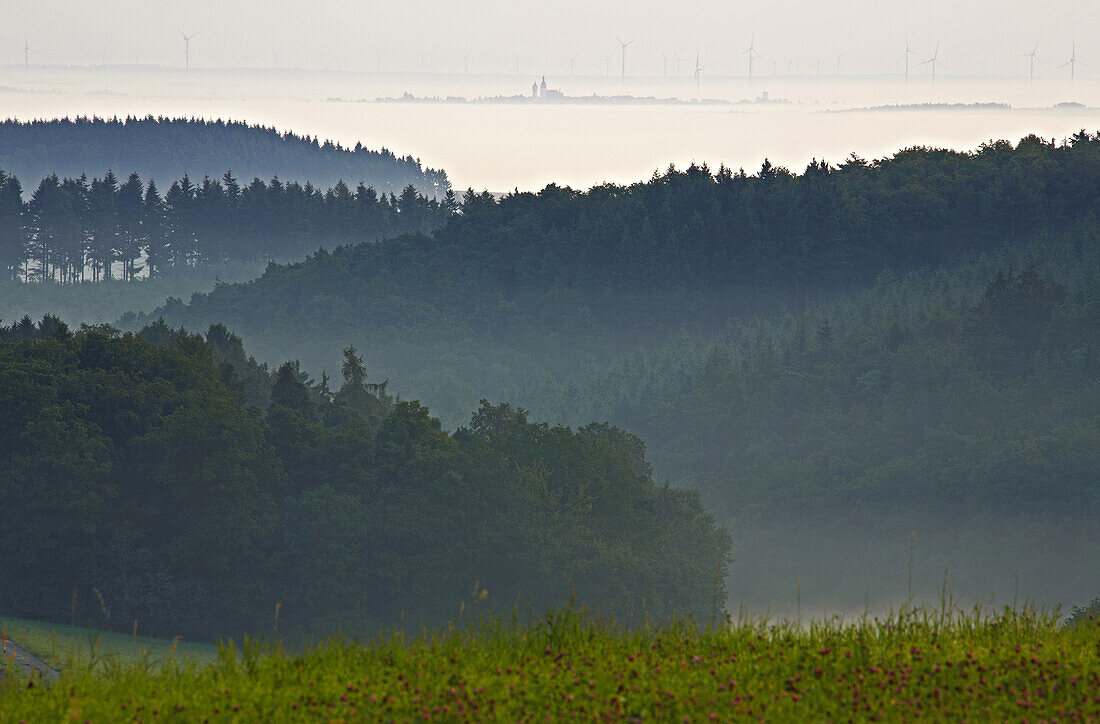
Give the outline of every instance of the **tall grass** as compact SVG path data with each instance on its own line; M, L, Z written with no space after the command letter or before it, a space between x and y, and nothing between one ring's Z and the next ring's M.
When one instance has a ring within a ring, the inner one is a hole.
M960 608L945 596L938 608L903 606L884 615L847 621L837 617L798 622L743 615L701 627L690 619L628 627L573 606L536 616L497 616L474 610L446 629L411 632L395 629L366 642L335 638L295 653L273 638L224 643L212 664L167 659L155 663L115 661L106 666L69 670L51 687L12 677L0 699L0 719L42 720L78 717L93 720L176 718L180 720L477 720L641 719L687 721L759 718L777 721L927 718L938 720L1083 719L1100 716L1100 626L1090 622L1067 628L1056 615L1029 608Z

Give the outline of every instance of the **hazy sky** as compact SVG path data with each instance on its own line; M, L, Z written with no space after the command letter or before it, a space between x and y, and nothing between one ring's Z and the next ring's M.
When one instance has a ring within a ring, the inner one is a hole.
M627 73L661 75L664 55L672 65L674 51L685 58L680 71L689 73L697 50L709 74L745 74L745 51L754 33L761 73L794 61L803 73L813 73L817 59L829 73L840 52L842 73L894 73L908 37L917 54L912 62L928 59L939 40L943 71L954 75L1022 73L1027 67L1026 53L1038 42L1038 74L1055 75L1077 41L1079 58L1100 69L1100 4L1094 0L906 0L766 0L474 0L328 1L278 0L110 0L0 0L0 64L22 64L25 36L32 50L31 64L87 65L131 63L182 65L184 47L176 27L188 33L202 31L192 42L193 67L290 66L319 69L375 70L380 58L385 70L432 71L461 71L463 54L469 53L470 72L514 72L518 52L523 73L561 73L575 57L577 73L603 73L609 54L616 69L620 58L616 37L636 42L627 50Z

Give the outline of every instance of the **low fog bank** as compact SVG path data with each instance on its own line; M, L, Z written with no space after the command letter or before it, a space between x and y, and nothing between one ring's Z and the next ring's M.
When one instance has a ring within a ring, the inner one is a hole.
M1030 604L1051 611L1060 606L1063 614L1094 599L1100 591L1100 574L1095 563L1100 555L1100 523L1089 514L1047 509L1006 515L944 510L942 515L931 517L898 514L859 518L778 515L773 518L730 521L734 536L734 563L730 565L728 610L758 615L769 613L787 618L841 615L848 621L866 612L877 616L909 602L937 608L946 600L964 608Z
M568 75L569 68L527 65L516 75L510 64L499 73L346 73L262 68L229 70L105 67L82 68L34 67L0 67L0 97L4 115L23 119L91 115L105 117L158 115L246 120L355 147L356 143L421 159L425 166L445 169L454 189L537 190L551 182L583 189L606 182L630 183L674 162L680 168L694 162L754 169L767 157L775 164L801 169L814 158L840 162L853 152L870 159L916 144L967 150L993 138L1018 138L1030 132L1060 140L1083 128L1100 128L1100 82L1080 72L1073 86L1062 70L1029 82L1026 76L983 78L942 75L932 84L926 67L907 84L901 75L868 76L812 74L808 66L793 74L760 72L757 77L705 75L697 89L686 54L680 73L627 75L586 72ZM441 97L526 96L544 74L550 86L570 96L621 96L724 100L732 105L685 104L673 106L631 104L593 105L410 103L357 102L404 95ZM1003 103L1011 108L935 108L939 104ZM202 168L184 165L196 177L204 171L220 176L225 167ZM790 103L739 103L760 99L766 90L769 98ZM901 105L889 111L831 112ZM351 186L360 179L344 177Z
M10 323L28 316L34 321L46 314L52 314L74 328L84 324L115 324L127 312L150 312L163 304L170 298L190 299L193 294L211 292L217 284L248 281L263 273L266 261L242 261L194 267L181 267L154 279L145 278L129 281L118 279L97 282L87 281L75 284L45 283L27 283L20 281L0 280L0 320Z

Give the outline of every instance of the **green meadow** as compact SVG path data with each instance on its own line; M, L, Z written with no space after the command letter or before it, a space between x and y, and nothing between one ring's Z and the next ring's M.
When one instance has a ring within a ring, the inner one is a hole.
M186 641L180 639L170 640L140 636L135 632L129 635L80 627L39 622L0 616L0 627L8 639L34 654L50 666L67 672L92 669L99 671L116 666L130 667L145 662L158 665L168 661L178 662L189 661L199 664L211 663L217 659L217 647L213 645Z
M155 663L144 657L120 656L110 665L64 669L60 680L48 686L17 677L6 680L0 703L0 719L15 721L414 721L556 721L568 719L626 721L765 721L930 720L1095 721L1100 715L1100 625L1089 619L1069 627L1058 618L1029 610L996 612L908 609L882 617L845 622L838 618L801 624L749 618L701 628L689 621L628 628L568 608L528 622L487 617L439 631L394 632L370 641L334 640L293 653L274 640L221 645L214 661L175 656Z

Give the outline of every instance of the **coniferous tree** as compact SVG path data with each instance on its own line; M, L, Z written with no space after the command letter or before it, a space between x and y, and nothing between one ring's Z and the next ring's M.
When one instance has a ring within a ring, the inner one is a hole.
M149 246L144 223L145 219L145 212L143 194L143 186L140 179L136 173L131 173L125 182L118 189L117 209L119 232L119 245L118 254L122 264L122 279L131 282L142 269L137 263L143 251Z
M171 263L166 207L154 182L151 178L146 187L142 205L142 228L145 241L146 264L150 277L160 276Z
M113 263L119 256L121 224L118 214L118 182L111 170L101 179L92 179L88 192L88 227L89 233L88 244L89 258L93 271L93 280L107 279L111 277Z
M276 371L273 379L271 391L271 404L281 406L299 413L306 419L311 421L315 419L316 411L307 385L309 381L307 376L296 361L283 363Z
M55 263L62 245L64 220L67 215L67 204L57 176L51 175L43 179L32 195L28 205L27 243L28 255L27 261L35 263L33 270L28 268L27 276L42 281L52 278Z
M341 370L344 382L335 396L336 402L349 408L374 424L379 423L389 412L394 402L386 390L387 382L377 383L368 382L367 371L362 358L353 345L343 350L343 360Z
M57 251L56 256L59 262L59 269L58 281L71 282L84 279L89 255L90 235L88 213L88 202L89 190L84 177L77 179L65 179L62 183L53 213L54 217L53 225L57 233Z
M23 213L22 188L18 179L14 176L7 175L0 169L0 272L6 277L17 279L21 274L27 252L23 223Z

